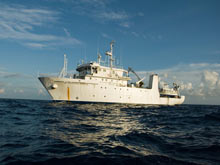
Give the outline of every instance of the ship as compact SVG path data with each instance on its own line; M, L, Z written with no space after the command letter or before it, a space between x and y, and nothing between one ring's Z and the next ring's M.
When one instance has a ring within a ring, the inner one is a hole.
M185 96L181 96L179 90L180 87L175 83L173 83L173 87L169 88L168 86L160 87L159 82L159 76L156 74L151 74L149 77L149 82L146 86L143 80L146 78L140 78L140 76L130 67L126 70L119 66L115 65L113 56L113 52L114 40L110 44L110 50L105 52L106 58L107 63L102 61L100 52L98 54L97 61L85 62L82 61L81 63L77 65L76 74L67 74L67 59L64 53L64 65L59 75L57 76L48 76L42 75L38 77L40 81L47 91L53 100L58 101L67 101L79 103L112 103L131 104L154 105L176 105L181 104L185 101ZM137 81L132 82L130 76L131 72L137 77Z

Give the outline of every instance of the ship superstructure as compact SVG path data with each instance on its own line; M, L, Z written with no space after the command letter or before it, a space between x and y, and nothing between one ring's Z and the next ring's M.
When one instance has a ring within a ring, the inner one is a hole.
M118 67L114 66L113 49L114 42L110 42L110 50L105 53L108 58L108 65L102 64L101 57L100 53L98 53L98 60L95 62L83 63L78 65L76 69L78 73L67 77L67 62L66 55L64 55L64 66L58 77L54 77L50 76L46 76L39 77L39 79L52 98L54 100L58 100L80 102L121 103L130 104L145 104L170 105L183 104L185 97L179 95L179 88L176 84L173 89L167 88L159 88L159 79L157 74L150 75L149 84L147 87L144 87L143 78L141 79L130 67L128 70ZM133 72L137 77L138 81L134 83L128 83L131 79L129 76L129 72Z

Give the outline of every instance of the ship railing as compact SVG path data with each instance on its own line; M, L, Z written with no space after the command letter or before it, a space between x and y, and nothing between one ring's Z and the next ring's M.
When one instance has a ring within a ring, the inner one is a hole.
M40 73L39 72L38 77L58 77L57 74L58 73L54 74L56 73L49 73L51 74L45 73Z
M90 61L90 62L82 60L82 62L77 63L77 67L79 67L81 65L89 63L94 63L97 61ZM109 62L107 61L100 61L99 65L100 64L102 66L106 67L110 67ZM112 67L114 68L123 69L123 66L119 64L113 63Z
M106 67L110 67L108 63L103 62L99 65ZM112 67L114 68L123 69L123 66L119 65L113 65Z
M59 77L57 73L41 73L37 75L39 76L37 77ZM79 75L72 73L67 73L67 75L61 78L74 78L72 79L77 78L79 77Z

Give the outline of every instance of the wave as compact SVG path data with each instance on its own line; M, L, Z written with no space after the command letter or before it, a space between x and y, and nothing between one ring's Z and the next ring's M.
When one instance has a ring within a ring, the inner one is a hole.
M14 100L0 99L0 164L85 164L218 164L220 161L220 133L219 129L220 115L220 106L187 105L175 106L151 106L137 105L115 104L76 104L65 102L39 101L25 100Z
M13 157L8 157L7 160L14 160L16 161L7 164L10 165L18 165L16 164L23 165L27 165L31 164L36 165L49 165L47 164L60 165L60 164L67 165L77 164L81 165L90 164L101 165L106 164L104 165L121 164L140 164L147 165L145 164L152 165L164 165L171 164L176 165L174 164L183 165L199 165L196 163L179 160L164 156L160 155L151 155L139 157L123 156L112 155L108 156L98 155L97 157L97 153L91 153L93 154L86 155L82 155L73 157L57 158L51 158L47 160L38 162L36 161L28 161L16 160Z

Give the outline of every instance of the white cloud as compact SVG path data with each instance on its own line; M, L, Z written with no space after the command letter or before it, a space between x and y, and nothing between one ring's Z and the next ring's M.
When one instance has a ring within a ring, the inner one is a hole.
M213 96L219 96L220 94L220 88L218 84L220 83L220 80L219 73L218 73L215 71L205 70L203 73L201 78L200 89L204 95Z
M189 65L191 67L189 68L200 69L210 69L219 70L220 68L220 64L216 63L212 64L208 63L199 63L197 64L193 63Z
M219 104L219 100L220 94L220 64L204 64L182 64L169 68L160 70L146 71L141 71L137 72L141 78L146 76L146 86L149 80L149 75L156 72L159 76L161 81L160 85L167 83L171 86L174 81L180 86L181 90L180 89L181 94L186 96L186 103L196 103L201 104L206 103ZM48 95L36 77L15 73L10 73L2 69L0 72L0 89L1 97L6 97L4 96L10 97L14 96L18 97L27 98L49 99ZM5 91L7 91L7 96Z
M196 64L180 64L171 68L163 69L161 70L147 71L136 72L142 77L146 76L146 72L149 76L150 73L155 73L159 74L162 84L165 82L171 85L172 85L173 81L180 85L181 91L182 94L187 96L186 101L190 98L192 100L188 100L188 102L193 103L193 99L199 98L207 101L207 103L209 102L211 98L214 99L212 98L220 97L220 64L200 63ZM220 104L218 103L216 102L216 104Z
M101 36L108 39L112 39L113 38L108 35L109 34L103 33L101 33Z
M128 19L129 15L128 17L127 13L123 12L117 12L113 11L109 12L106 12L102 11L104 12L100 12L96 14L96 17L107 20L123 20Z
M72 7L72 11L77 14L80 15L84 15L94 19L95 21L103 23L110 22L112 22L122 27L129 28L131 24L130 21L130 19L132 16L122 9L117 7L113 8L111 7L112 3L117 3L116 1L108 0L71 0L67 1L60 1L62 2L69 3Z
M36 76L25 74L8 72L6 69L0 69L0 97L7 98L11 98L30 99L49 99L49 96L43 88L42 84L39 81Z
M24 90L22 89L14 89L14 93L24 93Z
M164 39L164 36L160 34L154 34L148 33L146 34L142 34L141 36L145 39L149 39L155 41L160 41Z
M41 35L33 33L32 31L35 26L41 26L45 24L47 22L52 22L56 21L57 17L56 18L57 13L48 10L40 9L26 9L24 6L18 5L9 6L1 4L0 11L0 38L24 39L42 41L54 40L54 36L48 35Z
M130 22L121 22L120 25L121 27L130 28L131 24Z
M190 82L185 84L180 84L180 88L183 90L192 90L193 88L192 83Z
M214 71L207 71L207 70L203 72L203 75L201 80L203 81L201 82L206 82L207 85L211 88L215 87L217 84L219 80L219 73L218 73Z
M64 27L64 31L67 36L67 37L71 37L71 35L69 31L65 28Z
M139 37L139 34L136 32L131 32L133 36L134 35L135 37Z
M220 55L220 50L216 50L216 51L211 52L211 54L216 55Z
M145 16L144 15L144 13L142 12L138 12L137 15L141 17Z
M158 40L162 40L163 38L163 36L162 35L158 35L157 38Z
M4 88L0 88L0 94L2 94L6 91L5 90Z
M95 21L103 23L110 22L115 24L121 27L128 28L132 25L131 18L136 17L144 16L144 14L143 12L139 12L134 14L131 14L121 8L117 7L118 6L117 4L118 2L114 0L51 0L47 2L54 2L54 1L62 3L68 3L69 7L70 5L72 9L72 12L78 15L81 15L89 17L94 19ZM114 3L114 8L112 7L113 5Z
M87 4L88 6L88 4L95 7L104 7L112 1L110 0L78 0L78 4L79 3ZM77 2L77 0L74 0L74 2Z
M210 65L207 63L203 63L195 64L193 63L188 66L196 68L206 67Z
M41 89L38 90L38 94L41 95L45 96L46 94L45 90L41 88Z
M43 48L51 45L55 45L60 42L67 44L77 44L81 43L80 41L70 36L65 37L61 36L52 35L44 32L43 31L40 33L35 31L36 27L45 28L52 28L51 24L55 24L59 19L60 14L59 12L45 9L40 9L30 8L30 9L24 6L20 5L5 5L1 3L0 4L0 39L7 39L19 42L27 46L37 48Z
M162 75L166 78L168 78L168 73L164 73L164 75ZM175 77L174 78L175 80Z
M42 48L47 47L47 45L40 43L26 43L25 45L29 47L36 48Z

